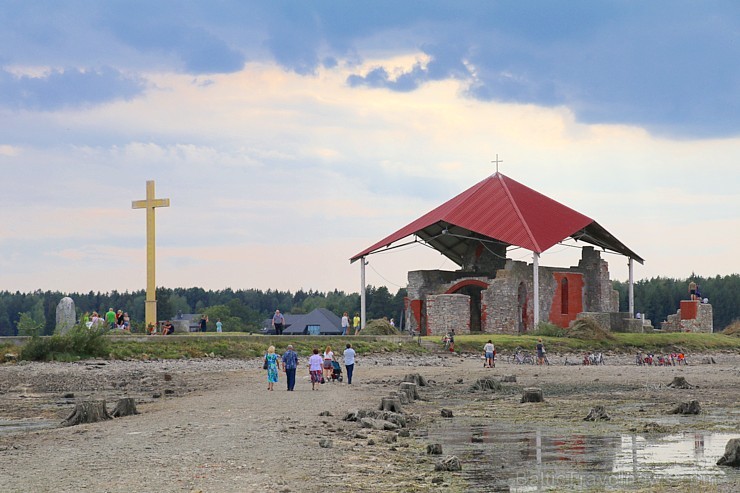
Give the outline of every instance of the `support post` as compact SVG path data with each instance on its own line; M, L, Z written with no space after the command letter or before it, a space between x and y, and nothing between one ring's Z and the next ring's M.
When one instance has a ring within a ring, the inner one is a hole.
M540 320L539 307L539 253L535 252L533 254L533 297L534 295L533 304L533 316L534 330L537 330L538 325Z
M361 257L361 294L360 292L361 299L361 329L364 329L366 324L366 286L365 267L367 263L365 257Z
M628 293L628 301L630 316L633 317L635 316L634 298L634 261L630 256L628 263L629 270Z
M155 256L155 207L169 207L170 204L169 199L155 199L155 183L152 179L146 182L146 200L132 201L132 208L137 209L142 208L146 209L146 227L147 257L147 278L146 291L145 314L145 325L147 329L151 326L156 327L157 322L156 305Z

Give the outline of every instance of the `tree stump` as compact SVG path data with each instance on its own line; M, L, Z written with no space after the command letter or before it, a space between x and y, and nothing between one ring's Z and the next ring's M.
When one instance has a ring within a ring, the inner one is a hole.
M462 469L460 460L455 456L448 456L443 460L435 465L435 471L461 471Z
M70 414L61 424L63 426L72 426L80 424L91 423L112 419L108 413L106 408L106 404L104 400L100 401L88 401L76 403L74 410Z
M382 411L388 411L396 413L403 413L400 400L398 397L383 397L381 402L380 409Z
M408 395L404 392L400 391L398 392L393 392L389 394L389 397L395 397L399 398L401 405L405 405L410 404L411 400L410 402Z
M606 412L604 406L597 406L592 408L588 416L583 419L589 421L607 420L607 421L611 419Z
M724 455L718 460L717 465L724 466L740 467L740 438L732 438L726 445Z
M667 387L680 389L690 389L694 387L688 383L685 378L686 377L674 377L673 381L669 384L668 385Z
M670 414L681 414L685 415L689 414L693 414L695 415L700 414L701 410L700 404L697 400L693 400L689 402L682 403L672 410Z
M417 373L413 374L407 374L402 381L407 382L415 383L419 387L423 387L428 386L428 382L426 380L422 375Z
M420 399L416 383L406 382L402 382L400 385L400 391L406 394L410 402Z
M503 388L501 382L490 377L484 377L479 379L470 387L470 391L484 391L489 390L498 391Z
M123 398L118 400L113 411L109 414L115 418L132 415L141 414L137 411L135 402L133 398Z
M543 394L541 388L525 388L524 393L521 399L521 403L532 402L543 402L544 400Z
M443 451L442 449L442 445L438 443L433 443L435 444L428 444L426 449L426 453L429 455L442 455Z
M453 417L453 413L452 410L446 409L442 408L444 409L441 409L441 416L445 418L451 418Z

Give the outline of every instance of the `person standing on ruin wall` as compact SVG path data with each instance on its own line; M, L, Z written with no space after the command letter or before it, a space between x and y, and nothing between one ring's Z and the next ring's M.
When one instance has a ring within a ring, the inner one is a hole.
M697 286L695 282L691 281L689 284L689 288L688 286L690 296L690 300L696 300L696 294Z

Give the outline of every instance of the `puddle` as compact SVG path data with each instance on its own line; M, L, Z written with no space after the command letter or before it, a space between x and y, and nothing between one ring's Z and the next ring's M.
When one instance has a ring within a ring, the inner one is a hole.
M595 435L571 433L561 433L535 428L514 429L500 425L480 426L464 426L449 422L428 430L427 440L431 443L441 443L445 455L457 455L463 463L463 476L469 484L469 491L502 491L521 492L544 491L626 491L654 486L659 482L680 480L715 485L740 481L740 472L731 468L717 467L716 462L723 454L728 439L740 437L740 433L716 433L704 432L651 436L638 434L622 435Z
M0 435L4 435L21 432L30 432L44 429L48 429L58 427L59 423L55 421L41 420L4 420L0 419Z

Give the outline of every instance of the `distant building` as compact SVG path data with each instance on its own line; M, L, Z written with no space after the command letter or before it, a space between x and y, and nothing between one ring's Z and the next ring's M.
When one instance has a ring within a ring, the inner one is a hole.
M283 331L283 335L342 335L341 318L329 310L324 308L318 308L307 314L295 314L283 313L285 320L285 327ZM269 334L274 334L274 329L272 325L272 317L264 319L262 333Z

